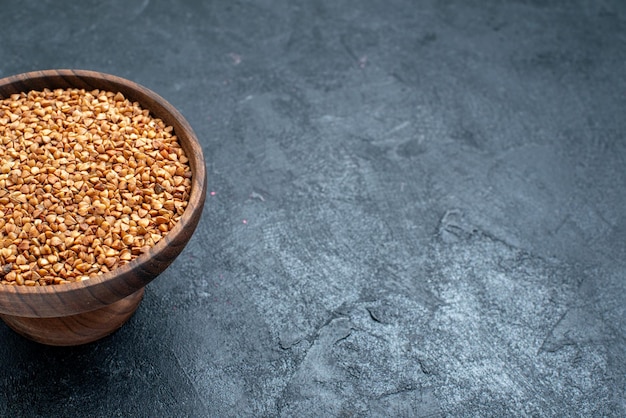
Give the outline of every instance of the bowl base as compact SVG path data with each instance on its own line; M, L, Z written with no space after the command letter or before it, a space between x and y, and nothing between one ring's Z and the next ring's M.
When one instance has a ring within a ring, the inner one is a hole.
M19 334L38 343L55 346L74 346L89 343L105 337L118 329L131 317L138 307L144 294L144 287L140 290L112 304L96 310L79 314L62 317L46 318L34 318L5 315L0 314L0 318L12 329Z

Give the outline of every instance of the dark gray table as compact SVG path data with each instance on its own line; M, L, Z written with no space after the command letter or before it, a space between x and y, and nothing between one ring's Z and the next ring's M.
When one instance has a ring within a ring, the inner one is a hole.
M48 67L93 69L125 77L151 88L180 109L202 140L209 176L209 194L201 224L186 250L147 290L144 301L130 322L109 338L80 348L49 348L29 342L0 325L0 416L568 416L626 416L626 1L240 1L174 2L149 0L104 2L2 2L0 16L0 77Z

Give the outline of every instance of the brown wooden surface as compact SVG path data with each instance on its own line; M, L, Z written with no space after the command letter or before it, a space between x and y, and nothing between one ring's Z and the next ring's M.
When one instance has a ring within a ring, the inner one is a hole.
M192 129L182 115L168 102L153 92L135 83L121 78L92 71L72 70L46 70L17 75L0 80L0 98L24 91L74 87L88 90L99 89L122 93L130 100L138 102L155 116L172 126L189 160L193 175L189 205L177 225L147 253L143 254L133 261L110 272L85 281L55 286L37 286L33 287L0 285L0 314L33 318L50 318L73 315L103 308L141 289L167 267L183 249L196 227L201 216L206 194L206 174L202 150Z
M144 288L118 301L97 310L69 316L54 318L34 318L0 315L0 317L8 326L21 335L34 341L48 345L61 346L71 346L84 344L95 341L112 333L121 327L132 315L138 307L142 299L144 292Z

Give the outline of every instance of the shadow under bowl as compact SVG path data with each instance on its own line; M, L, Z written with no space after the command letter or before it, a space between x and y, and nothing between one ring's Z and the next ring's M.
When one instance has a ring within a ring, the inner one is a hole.
M10 327L21 335L43 344L62 346L85 344L107 336L122 326L133 314L141 301L145 286L167 268L183 249L191 237L201 217L206 193L206 172L202 149L191 127L180 113L164 99L148 89L126 79L98 72L82 70L46 70L22 74L0 79L0 100L13 94L32 90L77 88L89 91L97 89L121 93L132 102L137 102L153 116L159 118L172 127L189 161L192 173L191 191L188 206L177 224L152 248L127 264L88 280L59 285L33 286L0 285L0 318Z

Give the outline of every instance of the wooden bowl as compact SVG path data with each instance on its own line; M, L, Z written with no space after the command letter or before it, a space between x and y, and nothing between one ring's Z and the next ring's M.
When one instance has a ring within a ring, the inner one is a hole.
M22 286L0 285L0 317L7 325L20 334L35 341L49 345L66 346L83 344L97 340L117 330L132 316L141 301L145 286L167 268L183 249L193 233L200 219L206 195L206 173L202 149L191 127L180 113L168 102L153 92L133 82L114 76L92 71L74 70L48 70L27 73L0 79L0 98L5 98L15 93L58 88L79 88L89 90L98 89L121 93L130 100L138 102L143 107L172 127L190 162L192 177L190 200L182 217L170 232L147 252L132 261L109 272L87 280L67 284L44 286Z

